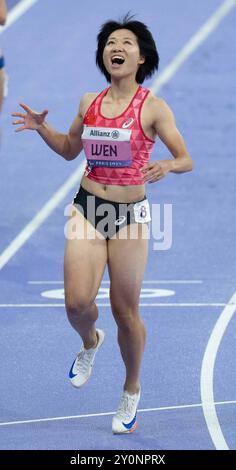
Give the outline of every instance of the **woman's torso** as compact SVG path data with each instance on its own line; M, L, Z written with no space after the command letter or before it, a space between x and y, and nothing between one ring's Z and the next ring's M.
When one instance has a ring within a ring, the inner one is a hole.
M84 175L81 182L84 189L104 199L122 202L128 202L141 200L145 194L145 184L131 185L101 184L91 179ZM140 116L141 125L145 134L149 139L154 140L155 138L155 132L152 126L153 120L151 110L151 105L153 97L150 93L143 103ZM114 104L108 96L104 96L101 105L101 114L105 117L111 119L121 115L130 103L130 98L126 101ZM83 117L85 116L87 111L92 103L99 94L100 93L89 93L87 96L83 113Z

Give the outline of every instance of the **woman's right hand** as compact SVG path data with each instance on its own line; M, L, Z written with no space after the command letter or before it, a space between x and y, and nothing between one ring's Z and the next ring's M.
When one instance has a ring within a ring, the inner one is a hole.
M14 120L12 124L15 125L22 125L16 129L15 132L19 132L27 129L34 130L39 130L42 125L43 124L48 113L47 109L39 113L33 110L26 105L22 103L19 103L22 108L24 109L25 113L20 113L16 112L12 113L12 116L20 118L21 119L15 120Z

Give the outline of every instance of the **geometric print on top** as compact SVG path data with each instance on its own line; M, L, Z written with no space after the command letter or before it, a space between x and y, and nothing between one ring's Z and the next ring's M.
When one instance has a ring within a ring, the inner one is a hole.
M155 141L146 136L142 128L140 118L142 106L150 90L144 88L139 86L129 105L122 114L114 118L106 118L101 113L101 105L104 97L110 88L110 86L104 90L97 96L88 109L84 117L83 123L88 127L111 128L123 129L127 128L132 131L130 139L132 158L130 166L114 168L115 167L95 166L91 167L87 164L85 171L87 177L101 184L118 185L136 185L143 184L143 176L140 170L149 160Z

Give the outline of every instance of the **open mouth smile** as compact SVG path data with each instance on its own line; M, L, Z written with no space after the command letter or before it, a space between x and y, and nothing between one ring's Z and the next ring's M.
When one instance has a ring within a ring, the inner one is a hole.
M125 60L122 56L118 55L114 55L113 57L112 55L111 61L112 65L122 65L125 61Z

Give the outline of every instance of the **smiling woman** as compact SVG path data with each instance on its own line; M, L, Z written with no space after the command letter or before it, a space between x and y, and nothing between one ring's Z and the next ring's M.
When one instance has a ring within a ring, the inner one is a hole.
M159 57L155 42L149 30L142 22L136 21L131 21L133 18L126 15L121 23L114 21L107 21L102 27L98 36L98 45L96 57L96 63L106 78L108 82L111 82L111 77L106 59L106 55L110 54L114 48L118 48L125 46L129 55L136 52L140 56L137 65L136 82L142 84L146 78L150 78L154 72L158 70L159 61ZM112 63L115 64L122 65L125 61L127 57L119 54L112 56Z
M156 183L170 172L179 173L192 170L192 161L182 137L177 129L172 111L164 101L151 94L149 90L140 85L158 69L159 57L154 40L146 25L126 15L122 22L110 21L104 23L97 37L98 42L96 63L111 85L99 93L88 93L82 98L78 112L67 134L62 134L51 128L45 120L48 113L47 109L39 113L21 103L24 113L13 113L18 119L12 123L19 125L17 132L34 128L52 149L68 161L74 159L84 150L87 160L87 164L79 190L73 201L70 224L73 228L67 235L64 267L65 304L69 321L82 338L83 344L69 372L70 382L77 388L83 386L89 379L96 354L103 343L105 335L103 331L96 328L98 309L95 301L107 264L110 278L109 296L112 311L118 330L118 342L126 373L120 405L112 421L112 433L130 433L136 428L136 413L141 393L140 372L146 337L145 327L139 312L139 299L147 258L150 215L149 203L145 194L145 182ZM157 136L163 140L173 157L166 160L149 162L154 144Z

